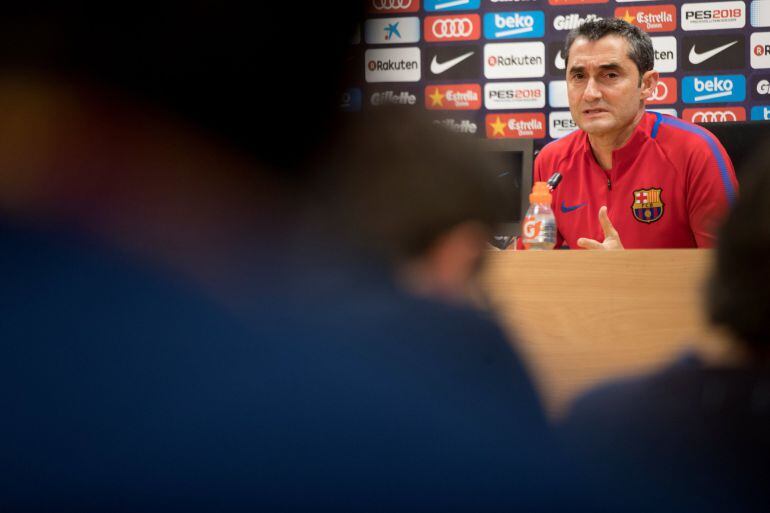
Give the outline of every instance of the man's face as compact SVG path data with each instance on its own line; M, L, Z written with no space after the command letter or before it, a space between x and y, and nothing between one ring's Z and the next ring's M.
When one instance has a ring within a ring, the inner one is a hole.
M644 107L641 100L648 95L647 84L639 84L639 73L635 64L628 56L629 48L628 42L620 36L610 35L595 41L590 41L582 37L576 38L569 51L567 70L567 87L570 110L573 118L579 127L590 135L603 136L613 136L621 134L633 126L636 117Z

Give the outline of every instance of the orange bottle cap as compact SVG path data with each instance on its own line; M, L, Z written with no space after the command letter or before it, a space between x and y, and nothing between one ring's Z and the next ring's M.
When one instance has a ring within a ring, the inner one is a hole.
M550 191L546 182L538 181L534 183L531 194L529 196L530 204L536 203L550 205L552 200L552 196Z

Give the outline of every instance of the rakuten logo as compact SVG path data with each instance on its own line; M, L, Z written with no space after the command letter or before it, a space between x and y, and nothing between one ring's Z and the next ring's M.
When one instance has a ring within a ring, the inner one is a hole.
M545 115L542 113L513 113L511 114L487 114L486 119L487 137L496 139L501 138L545 138Z
M425 40L429 42L463 41L479 39L481 34L481 20L478 14L465 14L461 15L439 16L429 16L424 19L424 28Z
M536 109L545 107L545 84L542 82L495 82L485 84L485 107L490 110L527 109Z
M742 107L726 107L724 108L706 108L700 109L692 108L684 109L683 114L683 119L690 122L695 123L729 122L746 120L746 110Z
M654 69L661 73L671 73L676 71L677 67L677 41L675 37L671 36L666 36L662 37L655 37L651 38L654 50Z
M528 42L526 43L515 43L487 44L484 48L484 71L486 78L492 79L503 78L518 78L541 77L545 75L545 45L541 42Z
M549 115L549 137L553 139L557 139L565 136L572 132L578 128L577 124L573 120L569 111L552 111Z
M365 76L366 82L414 82L419 81L421 76L420 61L420 48L412 48L386 49L374 49L365 51L365 59L366 65Z
M663 77L665 78L660 78L652 94L647 100L647 104L650 105L673 104L677 101L677 82L675 78L671 77Z
M457 120L453 118L437 120L433 121L434 125L440 126L452 132L456 133L472 135L477 133L478 129L477 124L467 119Z
M420 9L420 4L419 0L369 0L369 12L374 13L401 13L416 12Z
M740 102L745 99L746 88L745 77L738 75L724 75L720 76L684 77L682 83L682 98L685 103L709 103Z
M486 39L504 39L531 38L542 37L544 34L545 20L543 11L522 11L519 12L487 13L484 17L484 35Z
M553 28L558 31L567 31L578 27L588 21L593 21L602 19L602 17L595 14L588 14L583 17L579 14L575 13L564 15L558 15L553 18Z
M454 85L432 85L425 88L425 107L429 110L478 110L481 106L481 88L479 84L458 84Z
M654 32L673 31L676 27L676 18L677 10L675 5L659 5L650 7L641 6L627 7L620 7L615 10L615 17L620 18L643 29L645 32Z
M685 4L681 6L681 23L682 29L686 31L701 30L715 30L743 28L745 26L746 10L745 3L741 1L733 1L729 2L716 2Z
M750 38L751 58L751 67L755 69L763 69L770 68L770 32L752 33Z

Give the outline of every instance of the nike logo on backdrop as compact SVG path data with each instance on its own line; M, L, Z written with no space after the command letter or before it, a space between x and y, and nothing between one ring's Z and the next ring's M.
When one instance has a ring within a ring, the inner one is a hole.
M586 203L582 203L572 206L566 206L566 204L563 200L560 207L562 213L568 213L578 209L586 205Z
M430 67L431 72L434 74L440 74L444 72L470 57L475 52L469 52L449 60L442 63L439 63L436 56L433 57Z
M737 40L721 46L701 53L696 52L695 45L692 46L689 55L689 59L690 63L696 65L701 63L711 58L730 47L739 42Z
M566 64L565 60L562 55L562 50L558 51L554 60L554 64L555 68L561 70L565 69L566 65Z

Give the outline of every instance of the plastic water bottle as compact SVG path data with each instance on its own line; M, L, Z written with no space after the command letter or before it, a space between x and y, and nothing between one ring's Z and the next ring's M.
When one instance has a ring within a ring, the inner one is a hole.
M522 242L525 248L531 250L549 250L555 247L557 230L555 217L551 208L552 196L546 182L535 182L530 197L530 205L522 225Z

